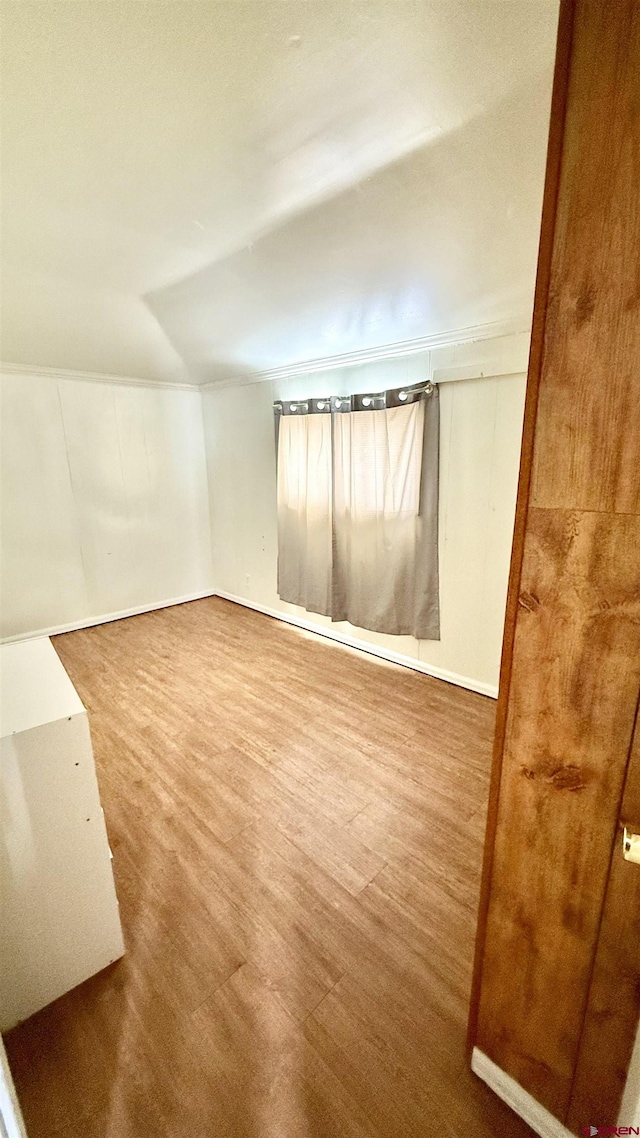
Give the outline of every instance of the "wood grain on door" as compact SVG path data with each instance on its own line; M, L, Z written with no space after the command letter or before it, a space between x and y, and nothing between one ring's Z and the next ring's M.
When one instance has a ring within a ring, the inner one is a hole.
M561 5L559 43L532 341L520 485L507 615L470 1035L469 1039L553 1113L576 1127L584 1125L587 1106L602 1120L614 1121L637 1018L636 925L620 921L630 878L618 865L609 879L640 688L640 86L640 3L629 0L606 6L590 0ZM608 1068L597 1087L589 1072L598 1063L597 1024L608 1014Z
M619 823L611 853L611 866L601 924L568 1119L570 1125L578 1129L591 1119L615 1119L624 1089L640 1011L640 866L625 860L622 851L622 834L625 826L635 833L640 833L640 721L637 717L623 797Z

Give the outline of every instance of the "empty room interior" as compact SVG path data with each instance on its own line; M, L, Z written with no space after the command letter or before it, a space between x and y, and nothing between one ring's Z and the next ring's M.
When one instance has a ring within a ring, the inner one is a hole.
M549 1138L640 1133L640 377L640 97L640 6L636 0L226 0L2 0L1 586L0 1131L4 1138Z

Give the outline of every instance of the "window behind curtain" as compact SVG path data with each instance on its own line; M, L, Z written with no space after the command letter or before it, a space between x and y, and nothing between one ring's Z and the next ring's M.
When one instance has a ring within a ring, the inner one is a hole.
M278 591L281 599L355 626L389 634L410 634L422 639L439 639L437 519L438 493L438 389L428 384L427 390L408 389L374 395L276 404L279 421L278 446Z

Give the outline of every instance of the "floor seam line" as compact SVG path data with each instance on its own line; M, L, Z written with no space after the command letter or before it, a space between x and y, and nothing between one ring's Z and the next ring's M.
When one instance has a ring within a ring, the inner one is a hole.
M346 968L345 970L324 994L313 1008L309 1010L302 1023L305 1024L311 1016L315 1014L315 1013L326 998L333 992L336 987L344 978L348 974L348 970Z

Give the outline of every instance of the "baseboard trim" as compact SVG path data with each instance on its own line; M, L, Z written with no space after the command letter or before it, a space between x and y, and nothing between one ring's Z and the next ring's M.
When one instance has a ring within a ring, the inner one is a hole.
M427 664L419 660L330 628L319 625L310 620L272 608L223 590L208 589L150 604L39 629L0 638L0 643L8 643L57 635L103 624L208 597L216 596L284 622L396 664L495 699L498 693L498 687L451 671Z
M273 618L295 626L399 665L495 699L498 693L497 685L493 685L444 669L439 668L403 654L384 648L334 629L316 624L311 620L281 611L262 604L222 590L216 590L215 595L221 598L254 610Z
M575 1138L570 1131L511 1077L494 1063L488 1056L476 1047L473 1049L471 1065L473 1071L480 1078L519 1116L542 1138Z
M114 621L205 598L215 595L213 588L146 605L138 606L116 612L94 616L81 620L1 638L0 643L8 643L57 635Z

